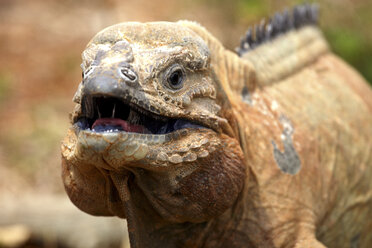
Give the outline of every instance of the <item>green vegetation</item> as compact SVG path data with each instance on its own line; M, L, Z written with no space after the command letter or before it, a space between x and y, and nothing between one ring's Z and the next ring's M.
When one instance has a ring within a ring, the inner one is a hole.
M365 36L356 30L345 29L339 28L329 29L325 30L326 37L330 42L331 47L334 52L343 58L349 63L353 65L369 82L372 82L372 41L367 39Z

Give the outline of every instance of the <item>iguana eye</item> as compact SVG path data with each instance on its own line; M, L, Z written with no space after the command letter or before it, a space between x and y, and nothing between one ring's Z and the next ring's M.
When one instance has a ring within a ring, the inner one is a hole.
M183 83L185 78L185 74L182 68L178 65L172 67L167 74L166 79L166 86L171 89L174 90L178 90L182 88L183 87Z

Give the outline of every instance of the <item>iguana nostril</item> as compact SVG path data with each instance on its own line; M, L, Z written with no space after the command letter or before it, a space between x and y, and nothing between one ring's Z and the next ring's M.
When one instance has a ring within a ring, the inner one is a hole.
M119 72L121 76L124 80L126 82L131 84L136 83L138 78L136 73L132 68L126 67L124 67L119 69Z

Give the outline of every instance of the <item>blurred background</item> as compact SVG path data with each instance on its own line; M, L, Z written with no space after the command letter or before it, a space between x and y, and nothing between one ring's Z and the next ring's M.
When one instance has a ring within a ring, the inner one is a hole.
M224 44L230 49L234 49L249 26L274 13L304 1L282 0L194 0L182 1L160 0L64 0L0 0L0 195L0 247L128 247L125 222L115 218L92 217L77 210L69 201L64 191L60 177L60 142L69 126L68 114L73 108L72 97L81 78L80 63L80 55L87 43L94 34L106 26L125 21L176 21L182 19L194 20L202 24ZM333 50L356 68L368 81L372 83L372 0L326 0L319 2L321 12L320 25Z

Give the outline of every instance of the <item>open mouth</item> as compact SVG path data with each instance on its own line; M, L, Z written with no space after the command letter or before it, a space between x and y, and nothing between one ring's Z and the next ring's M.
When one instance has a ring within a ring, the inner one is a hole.
M203 126L184 119L169 118L155 114L132 103L126 102L119 98L106 96L85 96L82 102L82 116L78 118L75 124L82 130L90 130L96 132L127 132L149 134L165 134L186 128L204 128Z

